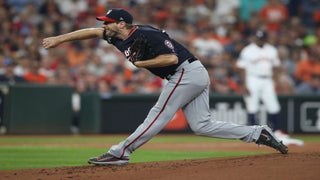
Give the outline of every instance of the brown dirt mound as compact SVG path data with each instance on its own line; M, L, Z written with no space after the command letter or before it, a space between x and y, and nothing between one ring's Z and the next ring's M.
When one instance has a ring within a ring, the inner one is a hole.
M255 179L291 179L296 180L306 179L311 180L319 179L320 175L319 166L320 168L320 143L316 142L310 142L306 143L302 146L289 146L289 153L285 155L280 154L271 148L264 146L259 148L253 143L233 142L235 143L208 143L204 142L186 143L153 143L151 142L144 145L141 149L188 150L196 150L239 151L248 151L252 152L257 151L270 152L270 154L251 156L224 158L202 159L141 163L133 163L122 166L92 166L92 165L73 167L44 168L40 169L4 170L0 170L0 179L19 180L23 179L30 180L71 179L106 179L129 180L172 179L182 179L186 180L203 179ZM105 145L99 144L72 144L75 146L90 146L100 148L105 148ZM65 146L65 144L54 144L56 146ZM53 144L48 144L48 146L52 146Z
M226 158L204 159L188 160L144 163L134 163L122 166L89 166L49 168L40 169L18 170L12 170L0 171L0 177L7 179L26 179L30 180L64 179L112 179L123 180L131 179L145 180L156 179L173 179L177 180L181 179L185 180L194 179L244 179L306 179L311 180L319 178L320 174L319 170L320 164L320 158L319 143L307 143L302 147L290 146L290 153L285 155L275 152L271 154L251 156ZM243 146L247 148L247 144Z

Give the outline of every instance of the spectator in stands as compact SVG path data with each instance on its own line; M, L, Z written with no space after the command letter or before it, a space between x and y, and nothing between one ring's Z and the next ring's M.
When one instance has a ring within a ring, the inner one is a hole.
M85 81L87 85L89 93L90 92L98 92L98 88L97 84L99 79L98 78L96 75L89 72L88 72L86 76L85 77Z
M85 12L87 10L88 6L88 2L85 0L65 0L61 1L54 1L58 4L60 11L61 9L62 14L72 17L75 20L80 14Z
M112 92L113 91L115 90L113 85L115 82L114 83L115 79L116 69L116 65L112 63L107 63L105 66L105 70L106 70L104 75L99 79L101 79L105 81L111 85Z
M8 17L5 16L0 19L0 40L3 44L3 50L7 48L9 48L4 46L9 45L8 42L8 41L11 37L13 32L12 22L11 21ZM0 9L0 13L2 10L4 9Z
M214 25L218 26L224 24L233 24L237 22L238 20L238 12L240 4L240 0L216 0L215 2L215 6L211 16L211 23Z
M116 64L118 61L118 54L114 47L112 45L105 43L101 41L99 44L98 48L96 50L96 55L99 56L103 64L112 63Z
M45 21L41 23L40 24L40 29L43 29L48 27L48 25L43 24L48 20L52 27L52 29L55 31L52 33L57 34L64 31L63 30L63 29L68 28L66 31L70 31L69 26L72 26L73 22L70 20L72 19L67 17L69 16L62 16L61 10L60 9L55 0L46 0L39 8L38 13L39 11L39 15L47 17L51 17ZM69 20L68 21L66 24L65 19Z
M213 81L210 88L212 92L216 93L217 94L231 94L238 93L240 90L240 88L238 84L230 77L229 77L227 69L222 67L211 68L211 72L209 72L210 76L210 77Z
M173 38L179 41L179 42L183 42L185 45L186 41L186 32L180 27L179 28L179 24L181 26L182 25L178 22L177 22L173 19L167 19L165 22L165 23L164 27L166 28L166 32Z
M301 5L304 0L288 0L285 2L289 13L290 18L291 17L296 17L300 15L301 15L302 11L300 10L302 10Z
M308 82L310 81L313 74L316 74L320 75L320 47L315 45L309 48L308 49L307 59L301 59L297 64L295 73L295 77L297 81L298 84L302 82Z
M134 82L133 78L135 69L127 64L122 64L117 51L112 46L108 47L101 46L98 40L94 40L77 44L66 44L47 52L39 44L40 38L69 32L74 29L89 26L101 26L91 16L103 13L107 7L117 7L130 8L140 24L149 23L161 28L165 27L168 33L180 40L183 44L200 57L205 53L208 58L200 58L209 63L219 61L211 56L218 48L220 53L225 52L233 57L237 57L239 52L248 39L249 34L256 31L263 21L268 24L270 37L275 46L283 46L287 48L289 60L283 61L286 69L279 80L281 82L288 82L288 75L296 81L301 82L304 78L310 76L308 70L304 71L307 62L300 59L307 59L301 50L303 46L320 45L319 13L320 1L314 0L305 1L301 0L227 0L209 1L211 0L190 1L115 1L101 0L97 1L71 0L62 1L56 0L8 0L0 2L0 33L1 53L6 57L12 57L17 60L14 73L19 76L24 75L28 69L28 63L31 59L41 61L40 72L48 77L46 83L70 84L67 79L67 70L60 71L58 67L66 59L70 60L69 73L74 77L81 76L82 66L92 66L87 62L91 54L99 55L104 64L113 63L116 73L111 76L107 71L102 77L99 73L94 73L97 79L103 79L107 75L107 81L112 93L130 93L130 87ZM228 68L228 77L233 79L237 82L237 73L233 68ZM199 43L194 43L203 33L206 37ZM213 40L220 43L220 45L210 43L203 45L207 41ZM59 74L64 74L62 80ZM214 26L208 31L209 26ZM150 84L147 80L144 84ZM105 45L108 43L100 43Z
M221 55L221 54L223 51L223 45L216 39L212 37L212 33L210 33L210 28L202 30L202 31L200 36L195 38L191 43L191 46L195 49L196 53L196 55L200 57L199 59L203 59L204 61L212 58L213 57ZM204 62L204 64L207 64L207 62Z
M320 25L319 25L315 27L314 30L314 40L315 42L313 43L319 46L320 44Z
M141 70L136 71L134 75L133 79L129 84L130 92L135 93L144 93L148 94L153 93L160 93L160 92L162 85L162 81L161 79L151 75L152 74L144 69L139 69Z
M15 12L18 12L24 9L28 4L33 3L37 4L37 6L41 3L43 2L36 0L6 0L8 5L11 7L13 8L11 9Z
M255 16L260 12L261 8L265 6L267 0L253 0L255 1L249 0L240 0L239 11L239 16L242 22L248 22L251 18Z
M16 64L12 59L8 58L7 58L3 61L5 68L5 73L1 75L0 76L0 83L9 85L13 85L19 83L25 82L25 79L23 77L15 75L14 73L14 69Z
M278 55L281 62L281 66L279 67L278 78L276 82L276 90L277 94L292 94L294 93L294 89L295 83L293 79L293 76L290 76L290 72L288 71L291 71L291 75L292 74L295 68L295 65L293 61L289 57L289 52L286 46L280 46L276 49L278 49Z
M34 2L30 2L32 3L28 3L21 11L22 15L21 13L20 19L21 17L25 23L27 23L32 27L30 28L35 27L42 21L42 17L39 15L38 10L38 5Z
M71 71L69 66L65 61L64 63L60 63L55 71L54 77L50 78L52 79L47 79L50 80L54 84L63 85L74 86L74 79L70 71ZM49 83L51 82L47 82Z
M5 73L5 67L4 62L6 58L1 51L0 49L0 75L6 74Z
M102 80L99 80L97 84L98 88L98 92L101 98L106 99L110 98L112 95L112 90L110 85L107 81L100 79Z
M187 3L185 7L184 16L185 21L189 24L191 24L197 26L201 29L202 29L206 26L208 22L210 17L209 17L213 10L215 5L214 1L208 1L207 5L203 2L199 1L187 1Z
M30 66L29 71L24 74L23 77L26 81L34 83L38 83L43 84L47 82L47 77L42 74L39 73L40 63L39 61L33 60L30 62Z
M307 82L303 82L296 87L295 92L298 94L309 95L313 94L320 95L320 75L318 74L312 74L311 76L311 80Z
M305 1L307 0L302 0L301 4L299 8L300 10L300 14L299 14L303 19L303 24L308 27L311 28L315 25L319 25L320 21L320 2L317 0L311 0Z
M15 66L14 73L19 76L22 76L29 71L31 60L28 55L22 55L19 57L17 57L17 62L16 60L17 65Z
M253 16L253 17L249 19L249 21L243 24L241 24L239 31L242 33L243 37L244 38L248 40L254 32L262 26L261 24L264 24L260 21L262 20L257 16Z
M60 18L58 17L62 15L61 10L60 10L58 5L55 0L48 0L44 1L40 6L38 11L40 15L50 16L51 21L52 20L56 20Z
M81 42L72 42L70 46L69 45L68 50L66 56L66 57L71 68L75 68L78 65L85 62L88 58L90 53L91 52L87 50L89 49L85 49L85 48Z
M240 31L235 30L231 30L228 35L230 37L230 41L226 44L224 45L224 49L225 53L226 53L230 54L232 58L237 58L239 56L240 52L244 47L247 43Z
M100 56L96 55L97 54L92 53L89 58L88 61L89 61L87 65L87 71L92 74L98 77L101 77L104 73L105 75L106 68L105 70L104 64L103 64L101 59Z
M280 31L282 23L283 23L289 18L288 13L287 7L283 4L282 4L280 0L268 0L266 5L263 7L262 8L259 13L260 18L267 24L267 29L270 31Z

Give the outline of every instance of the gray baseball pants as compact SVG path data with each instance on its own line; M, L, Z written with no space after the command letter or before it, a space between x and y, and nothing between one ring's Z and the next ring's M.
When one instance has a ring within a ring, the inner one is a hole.
M120 158L126 157L129 158L132 152L148 141L162 130L180 108L182 109L189 125L192 130L198 135L210 137L230 139L240 139L245 142L253 142L258 139L262 130L262 126L248 126L235 124L228 122L212 120L209 105L209 85L210 83L207 71L199 61L190 62L186 61L178 67L176 72L170 79L163 89L156 104L152 107L143 123L127 138L118 144L111 147L109 153L114 156Z

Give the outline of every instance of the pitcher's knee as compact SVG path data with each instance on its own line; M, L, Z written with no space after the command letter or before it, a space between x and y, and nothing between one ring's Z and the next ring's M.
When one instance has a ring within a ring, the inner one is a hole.
M207 130L206 126L202 126L200 127L195 127L191 128L193 132L197 135L202 136L207 134L208 132L208 128Z

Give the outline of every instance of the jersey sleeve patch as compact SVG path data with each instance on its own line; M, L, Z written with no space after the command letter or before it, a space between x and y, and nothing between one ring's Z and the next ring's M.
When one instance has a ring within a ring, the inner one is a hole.
M166 40L164 42L165 46L169 48L170 49L174 50L174 47L172 43L170 42L172 41Z

